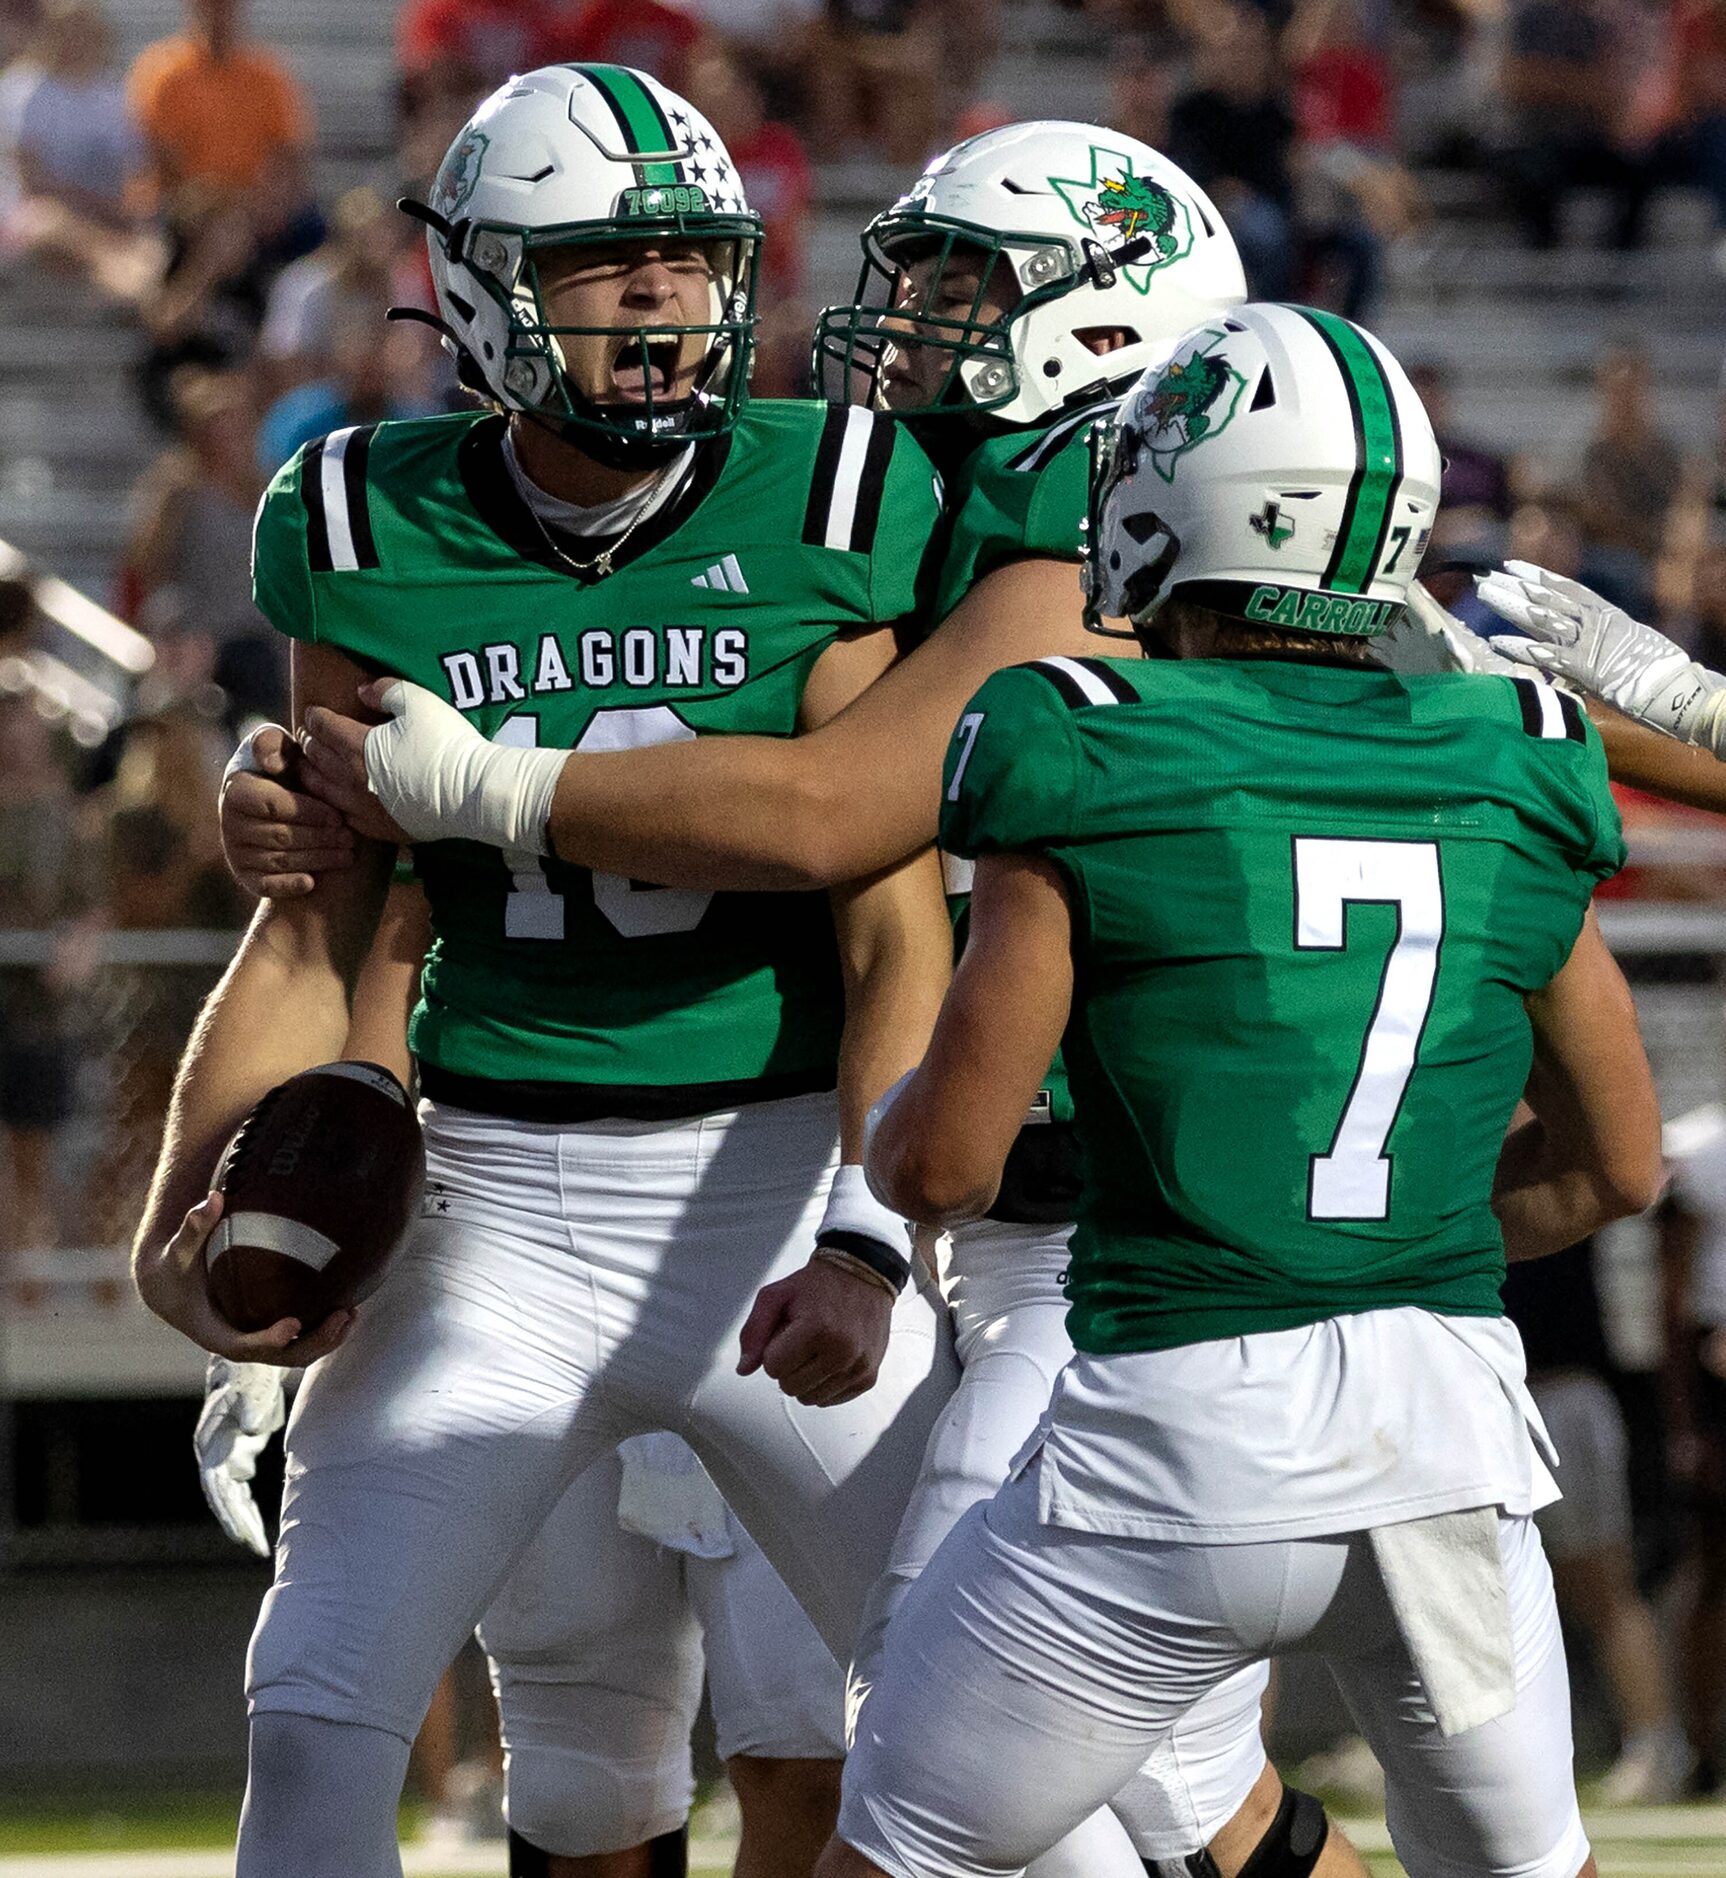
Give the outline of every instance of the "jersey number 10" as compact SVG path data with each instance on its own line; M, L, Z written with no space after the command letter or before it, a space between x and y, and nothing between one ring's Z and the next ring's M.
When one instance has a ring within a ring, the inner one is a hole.
M596 872L591 877L595 907L625 939L688 932L698 925L713 897L712 892L638 884L623 876ZM535 854L505 851L503 858L512 875L512 887L505 901L505 936L512 939L561 940L565 937L565 898L551 887ZM668 706L607 709L596 711L574 748L582 752L638 748L693 739L697 733ZM513 748L537 747L539 723L535 714L512 715L499 728L492 741Z
M1435 992L1445 910L1438 847L1434 842L1294 837L1295 945L1300 949L1343 950L1347 943L1347 907L1352 904L1393 904L1397 913L1396 937L1388 956L1352 1085L1328 1152L1310 1158L1307 1215L1312 1220L1383 1220L1388 1218L1392 1161L1384 1150L1404 1099Z

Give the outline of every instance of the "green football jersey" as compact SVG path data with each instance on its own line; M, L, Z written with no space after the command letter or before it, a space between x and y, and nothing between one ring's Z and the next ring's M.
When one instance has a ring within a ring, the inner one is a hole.
M931 464L904 429L856 408L759 400L728 437L701 448L688 486L617 548L612 573L580 572L554 550L508 474L502 416L465 414L344 431L307 447L272 483L259 512L253 565L257 602L282 631L427 686L497 741L601 751L720 734L792 735L807 674L834 639L917 611L938 504ZM843 1005L828 899L821 893L710 893L654 886L478 844L444 840L415 849L435 931L409 1039L432 1091L481 1103L501 1084L541 1090L550 1113L570 1084L598 1088L591 1113L686 1113L764 1094L831 1085Z
M1095 422L1113 411L1119 399L1113 394L1045 422L990 436L967 456L947 487L948 533L936 584L936 605L929 624L942 620L975 584L995 569L1018 559L1047 557L1081 562L1089 482L1089 435ZM942 861L958 949L963 948L968 906L970 863L943 850ZM1072 1106L1064 1062L1058 1053L1035 1104L1038 1119L1070 1122ZM1060 1208L1068 1203L1071 1181L1059 1177L1052 1195ZM1032 1205L1039 1218L1050 1210Z
M1410 1304L1453 1314L1498 1315L1504 1247L1489 1199L1504 1132L1531 1065L1531 1032L1522 999L1557 973L1575 943L1594 885L1621 866L1624 849L1599 741L1574 701L1532 681L1455 675L1421 677L1281 661L1050 660L995 674L964 712L948 765L942 840L957 853L1035 852L1062 871L1073 911L1076 993L1065 1045L1086 1178L1068 1285L1074 1343L1092 1353L1142 1350L1289 1327L1357 1311Z
M1034 427L1023 427L988 437L966 457L946 488L949 532L937 583L932 623L946 617L974 584L998 567L1018 558L1050 557L1081 562L1089 480L1089 435L1096 421L1112 412L1119 398L1112 394Z

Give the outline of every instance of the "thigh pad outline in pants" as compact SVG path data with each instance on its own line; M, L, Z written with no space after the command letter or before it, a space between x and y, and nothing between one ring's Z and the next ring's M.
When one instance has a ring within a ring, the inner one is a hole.
M1007 1878L1120 1793L1196 1703L1254 1664L1257 1656L1215 1614L1203 1567L1192 1584L1193 1548L1156 1546L1040 1525L1034 1465L961 1521L909 1593L887 1637L882 1673L863 1715L846 1773L839 1835L898 1878Z
M732 1515L734 1549L730 1557L684 1559L690 1603L700 1623L718 1752L723 1761L741 1755L773 1759L839 1759L843 1757L843 1677L840 1667L763 1553Z
M506 1754L506 1816L512 1828L540 1851L571 1857L623 1850L675 1830L686 1820L695 1790L689 1736L699 1708L703 1663L700 1633L686 1593L684 1557L617 1525L620 1464L614 1453L593 1465L564 1495L499 1592L480 1627L480 1640L491 1661Z
M263 1602L248 1659L248 1692L253 1712L278 1710L381 1728L412 1741L442 1673L569 1482L623 1433L588 1392L595 1369L595 1339L583 1287L552 1249L522 1233L438 1218L421 1221L343 1347L314 1368L297 1402L287 1436L287 1474L275 1582Z

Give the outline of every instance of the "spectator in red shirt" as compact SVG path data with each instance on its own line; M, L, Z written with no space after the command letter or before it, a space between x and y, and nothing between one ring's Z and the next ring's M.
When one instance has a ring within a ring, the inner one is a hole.
M750 71L727 50L715 46L691 68L688 97L710 121L731 154L742 179L750 207L762 217L765 227L762 290L776 300L791 299L801 292L804 282L808 218L813 198L813 175L801 137L787 124L767 119L762 89Z
M572 50L561 55L582 61L620 64L648 72L676 91L686 91L691 64L704 46L706 35L700 19L691 7L669 4L664 0L587 0L575 17L569 40Z
M396 20L397 61L404 79L413 87L460 88L471 94L484 94L514 74L570 57L572 12L561 0L407 0Z

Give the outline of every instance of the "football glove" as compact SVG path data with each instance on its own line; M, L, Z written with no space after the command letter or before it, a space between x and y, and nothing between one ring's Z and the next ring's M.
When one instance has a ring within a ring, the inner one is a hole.
M1491 644L1511 659L1566 680L1642 724L1721 754L1726 748L1726 679L1691 660L1672 639L1636 621L1580 583L1526 562L1512 560L1500 571L1476 579L1481 599L1521 631L1493 636Z
M417 684L397 679L383 692L381 703L390 720L369 730L364 747L367 782L386 811L413 842L461 838L528 854L548 853L548 824L555 787L568 752L561 750L504 747L486 740L457 710Z
M212 1355L207 1368L205 1401L193 1436L203 1495L228 1538L267 1558L271 1550L262 1517L250 1488L259 1456L285 1418L285 1372L276 1365L233 1362Z
M1404 619L1374 645L1385 663L1393 670L1424 672L1447 671L1516 676L1522 675L1520 668L1444 607L1418 580L1411 585Z

